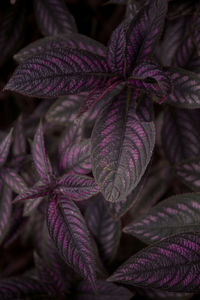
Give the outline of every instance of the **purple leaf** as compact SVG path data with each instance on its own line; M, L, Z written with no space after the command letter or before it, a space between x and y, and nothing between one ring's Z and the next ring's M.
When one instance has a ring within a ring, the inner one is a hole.
M95 179L99 186L102 193L107 201L114 202L123 201L137 185L143 175L151 157L154 146L155 138L155 131L153 122L142 122L135 112L135 104L129 92L124 92L114 98L112 102L101 112L93 130L91 143L92 145L92 166Z
M173 20L168 20L166 23L164 35L159 45L156 50L157 50L156 53L159 58L160 62L165 66L170 66L174 60L174 57L177 50L183 38L183 36L185 32L185 19L184 17Z
M106 264L110 263L115 257L119 245L121 234L121 226L120 221L115 221L109 213L105 204L103 196L100 194L94 199L93 199L91 204L88 208L86 212L86 218L89 229L93 235L96 241L99 248L100 254L103 260Z
M39 27L43 35L55 35L63 33L74 32L78 31L77 30L77 29L75 21L73 17L68 10L65 4L65 0L34 0L34 6L36 18Z
M185 68L186 69L193 72L199 73L200 69L200 59L196 48L191 36L187 36L182 42L176 52L174 56L173 63L174 66L177 67Z
M73 144L81 142L82 138L82 123L81 121L79 122L73 123L68 126L67 127L62 134L60 140L58 147L58 152L61 157L62 155L62 154L66 149L67 148ZM61 162L61 159L60 160Z
M23 216L25 217L31 215L33 212L39 205L43 199L43 197L37 197L39 198L35 198L27 199L29 200L25 202L24 207ZM15 200L16 202L16 199Z
M31 199L36 199L40 197L46 196L48 193L48 187L45 185L37 185L32 188L29 189L21 194L20 194L14 199L13 203L20 202Z
M162 32L168 5L166 0L152 0L150 4L141 9L132 21L128 27L126 35L126 68L129 75L133 67L136 62L141 61L148 58L152 56L153 52Z
M137 14L139 11L139 6L137 2L133 0L131 1L127 1L126 16L127 19L132 20L133 20L133 19Z
M52 168L48 157L46 153L45 147L44 140L43 128L42 123L40 123L35 134L33 143L32 147L32 151L34 163L36 170L42 181L42 182L47 183L51 183L52 179Z
M188 108L192 109L200 107L200 79L198 75L192 72L180 68L176 68L168 67L170 68L165 68L167 72L171 79L172 85L173 90L172 91L169 95L166 101L166 103L182 108Z
M173 179L172 173L170 167L162 168L158 164L157 169L158 167L157 172L152 168L152 172L149 172L147 180L146 181L144 177L144 185L141 186L142 190L143 191L139 191L139 195L137 195L129 212L129 214L132 220L136 220L139 216L144 214L148 212L152 206L154 206L165 194L170 186L171 183Z
M173 2L175 2L174 5L168 13L168 18L170 19L174 19L179 18L185 16L191 16L193 13L194 6L194 2L192 1L184 0L180 2L178 0L177 2L173 0L169 0L169 1L173 1L172 4L173 5Z
M142 63L137 65L133 70L131 75L128 80L128 82L132 87L136 89L137 88L144 90L148 93L150 93L157 97L159 101L160 102L161 102L165 101L168 94L170 93L171 89L171 83L170 78L167 73L163 71L161 67L153 62L144 62Z
M67 33L69 34L65 34L48 37L41 39L35 41L19 51L18 53L14 55L15 60L19 63L21 63L33 56L40 54L45 51L49 50L62 48L75 49L79 49L88 51L93 53L97 53L100 56L106 57L106 47L102 44L84 35L75 33Z
M7 136L1 141L0 146L0 167L3 166L6 161L10 148L12 139L12 133L13 129L11 129Z
M59 202L56 208L55 199L51 199L48 209L47 217L47 221L49 233L55 244L60 254L68 265L74 269L78 273L91 283L92 286L95 287L95 253L89 233L84 219L74 202L70 201L65 198L59 198Z
M176 173L182 182L192 190L195 191L200 191L200 160L198 157L197 159L189 160L176 165L175 168Z
M146 179L146 174L144 174L141 180L137 186L126 198L119 202L115 203L106 201L105 203L107 208L109 212L115 220L119 219L134 205L138 203L138 200L139 202L141 198L140 196L145 184L145 189L146 189L146 185L145 183Z
M17 156L22 155L26 153L26 141L24 133L23 124L23 119L21 114L17 121L16 125L14 129L13 136L13 141L12 152L14 156Z
M145 289L140 288L136 288L135 291L141 296L139 297L144 297L145 299L162 300L187 300L191 299L192 295L193 294L183 293L169 292L157 289L143 288Z
M1 300L17 300L28 299L32 299L32 297L39 300L39 296L45 295L45 292L43 287L41 283L35 279L29 278L26 276L21 276L19 277L13 277L6 279L1 279L0 282L0 296ZM52 298L47 298L50 299Z
M76 175L65 175L57 181L57 185L54 191L56 194L60 194L66 197L71 200L78 201L87 199L91 197L99 192L99 189L93 178L89 177L90 176Z
M35 252L34 255L34 260L38 275L40 282L44 287L44 290L49 294L55 294L53 295L59 294L64 296L64 292L59 290L59 286L56 285L58 284L59 285L59 280L55 275L53 271L45 264L43 259Z
M79 143L73 144L67 147L65 151L62 152L62 154L60 164L60 169L63 170L68 173L72 174L76 173L81 174L86 174L91 172L91 160L90 155L91 149L90 140L88 139L89 140L84 140Z
M107 82L108 78L114 76L108 73L109 71L105 58L83 50L69 49L61 49L59 48L46 51L40 55L29 58L17 68L10 80L6 85L5 90L15 91L25 95L39 97L52 98L69 94L79 93L83 91L87 91L92 89L96 86L102 86Z
M132 299L133 295L134 294L127 289L121 286L116 285L112 283L109 283L105 281L101 280L97 280L96 286L97 285L98 296L98 300L111 300L109 299L116 300L127 300ZM93 300L95 299L95 295L91 287L88 282L83 281L77 286L76 291L76 299L79 300Z
M4 242L4 248L8 248L22 233L23 232L24 234L24 230L27 220L27 218L23 218L23 206L18 204L16 204L12 206L12 210L11 219L10 217L11 222L9 228L9 230L5 237Z
M126 33L128 25L126 22L122 22L114 31L112 34L108 44L108 54L107 52L108 63L113 73L114 72L118 72L125 76L126 72Z
M26 3L23 2L25 1L18 0L15 5L11 6L7 13L1 16L0 29L0 51L1 55L0 60L0 66L2 66L14 53L21 45L23 42L24 31L25 25L24 27L25 19Z
M58 290L63 294L69 287L71 280L72 282L75 276L76 276L73 270L65 263L63 259L59 254L55 245L49 234L47 227L47 226L44 227L43 236L43 240L41 245L42 247L41 251L41 255L43 259L43 261L53 273L53 277L54 283Z
M194 232L200 231L200 194L196 193L189 194L182 194L177 196L173 196L160 203L154 207L146 214L135 220L135 221L124 228L123 231L137 237L146 243L152 243L160 240L166 237L171 235L189 231Z
M20 175L18 175L16 171L12 169L7 168L3 168L0 172L0 175L4 182L8 185L11 190L18 194L25 192L27 190L27 186L23 179Z
M186 159L194 158L200 155L200 134L199 127L195 120L195 110L190 111L183 109L175 109L166 111L164 121L162 132L162 141L166 155L171 163L178 163Z
M46 120L49 122L61 125L66 125L67 122L73 122L77 117L81 104L86 97L86 93L80 93L82 94L74 95L69 95L65 97L61 97L51 106L46 115Z
M121 266L117 270L107 281L114 281L136 286L148 287L166 290L170 292L200 292L200 270L199 266L200 262L200 233L182 233L163 240L148 247L134 255L130 258Z
M0 189L0 243L3 240L9 228L10 222L11 213L12 203L11 204L12 198L12 191L6 185L2 185Z

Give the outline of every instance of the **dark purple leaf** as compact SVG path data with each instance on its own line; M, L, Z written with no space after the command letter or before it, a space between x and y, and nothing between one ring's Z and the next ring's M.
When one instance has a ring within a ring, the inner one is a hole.
M198 54L199 56L200 50L200 36L199 32L200 24L199 9L199 7L196 13L196 16L194 17L195 19L193 33L193 38L195 45L196 50L197 48Z
M41 245L42 247L41 251L41 255L45 264L47 265L50 270L54 273L53 276L54 283L59 291L63 294L69 287L70 282L74 280L75 274L73 270L65 263L63 259L59 254L55 245L49 234L47 227L47 226L44 227L43 236L43 240Z
M133 205L135 206L141 199L140 195L141 195L146 179L146 175L144 174L141 180L137 186L126 198L121 201L116 203L114 201L114 203L106 201L105 203L107 208L109 212L115 220L120 219ZM146 184L145 187L146 189Z
M85 99L87 94L83 93L82 94L74 95L67 95L69 96L59 98L50 108L47 113L46 116L47 121L50 122L61 125L66 125L67 122L72 122L77 118L79 111L81 103Z
M128 25L124 20L117 28L116 28L112 34L108 44L108 51L107 55L108 59L108 63L113 73L114 72L118 72L125 76L126 72L126 33Z
M200 231L200 194L196 193L190 194L182 194L177 196L173 196L160 203L154 207L146 214L137 219L132 223L125 227L123 231L137 237L146 243L152 243L160 240L168 236L184 232L196 232Z
M83 50L69 49L53 49L50 51L46 51L40 55L29 58L17 68L10 80L6 85L5 90L10 90L18 92L25 95L38 97L51 98L58 96L63 96L69 94L79 93L83 91L87 91L92 89L96 86L102 86L107 82L108 78L114 76L108 73L109 71L105 58Z
M139 195L137 195L129 212L129 214L132 220L136 220L139 216L144 214L148 212L152 206L153 206L164 196L168 189L173 179L172 173L170 167L163 168L159 168L161 166L158 166L158 167L157 173L155 170L151 169L153 171L149 173L149 175L146 181L144 177L144 185L141 186L142 191L139 191Z
M37 198L44 196L46 196L48 193L48 187L45 185L37 184L39 185L36 185L32 188L31 188L24 192L20 194L15 198L13 202L20 202L31 199L36 199L37 202Z
M65 34L48 37L46 37L42 39L37 40L19 51L14 57L17 62L20 63L24 62L27 59L35 55L38 55L45 51L50 50L54 49L53 48L57 49L61 48L78 49L85 50L93 53L97 53L100 56L106 57L106 49L104 45L84 35L73 33L69 34Z
M40 123L35 134L33 143L32 147L32 151L34 163L36 170L42 181L42 182L47 183L51 183L52 179L52 168L48 157L46 153L45 147L44 140L43 128L42 123Z
M140 296L146 298L144 299L163 300L187 300L191 299L192 295L193 294L183 293L169 292L157 289L143 288L136 288L135 290Z
M4 248L8 248L23 232L24 234L24 230L27 220L27 218L23 218L23 206L18 204L14 204L12 207L12 213L10 219L11 222L10 223L9 230L5 237L4 242Z
M172 85L172 91L169 95L166 101L166 103L182 108L188 108L192 109L200 107L200 77L196 74L192 72L180 68L176 68L168 67L170 68L165 68L167 72L171 79Z
M23 43L23 39L25 24L25 8L26 6L25 1L17 0L15 5L11 6L7 13L1 16L0 29L0 51L1 55L0 60L0 66L2 66L14 53L21 45Z
M17 156L22 155L26 153L26 141L24 133L23 124L23 119L21 114L17 121L16 125L14 129L13 136L13 141L12 152L14 156Z
M200 133L198 124L196 122L194 114L195 114L195 110L190 111L183 109L172 109L174 110L169 110L165 112L165 116L164 121L162 132L162 141L166 155L171 163L175 164L180 162L186 159L191 159L196 157L200 155Z
M43 259L35 252L34 255L34 260L37 271L38 277L40 278L38 278L40 282L43 286L45 291L49 294L55 294L53 295L59 294L64 296L64 292L59 290L59 278L57 278L52 270L45 264ZM58 287L57 285L58 282Z
M79 122L74 122L72 125L67 127L62 134L60 140L58 147L58 151L60 156L62 156L62 154L66 149L68 147L76 143L77 143L81 142L82 138L82 125L80 120L80 122L78 121Z
M77 29L75 21L73 17L68 10L65 4L65 0L34 0L34 4L36 19L39 27L43 35L55 35L63 33L74 32L78 31L77 30Z
M99 192L99 189L93 178L87 176L79 175L65 175L57 181L57 185L54 191L56 194L60 194L72 200L77 201L88 199Z
M136 15L139 11L139 6L137 2L133 0L132 1L128 1L126 11L126 17L127 19L132 20Z
M128 93L124 91L119 95L101 112L93 130L91 143L92 145L92 166L95 179L99 186L102 193L107 201L114 202L123 201L137 185L143 175L151 157L154 146L155 138L155 131L153 122L142 122L135 112L135 104L129 92Z
M173 20L169 20L166 22L164 36L161 41L157 49L156 53L159 58L160 62L165 66L170 66L174 60L175 52L176 54L177 49L181 43L183 36L185 32L185 25L186 21L184 17Z
M152 56L153 52L162 32L168 5L166 0L152 0L150 4L141 9L132 21L128 27L126 35L126 65L127 71L129 74L132 70L135 63L142 60L146 59Z
M18 277L13 277L6 279L1 279L0 282L0 296L1 300L10 300L35 299L40 299L39 296L45 295L45 292L43 287L41 283L35 279L29 278L25 276L22 276ZM50 299L52 298L47 298Z
M23 216L25 217L31 215L33 212L39 205L43 199L43 197L40 197L36 198L28 199L28 201L26 201L24 205L24 209ZM15 200L16 202L16 199Z
M137 65L133 70L131 75L128 80L128 83L134 88L138 88L144 90L142 91L146 90L147 94L151 93L152 94L158 98L158 101L161 102L165 101L168 94L170 93L171 89L171 82L170 78L167 73L163 71L161 67L153 62L141 62L143 63Z
M3 166L6 161L10 148L12 139L12 133L13 129L11 129L8 135L1 141L0 146L0 167Z
M12 169L7 168L3 168L0 172L0 175L4 182L8 185L11 190L18 194L25 192L27 190L27 186L23 179L20 175L18 175L16 171Z
M181 2L177 1L178 2L177 4L175 0L174 2L175 2L171 9L168 13L168 18L170 19L174 19L179 18L185 16L192 15L193 13L194 5L193 7L194 3L193 1L183 0ZM172 1L174 0L169 0ZM173 2L172 3L173 5Z
M198 57L197 53L197 49L196 49L191 37L192 36L187 36L182 42L178 48L174 56L173 61L173 65L176 67L184 68L189 70L191 71L195 71L195 63L197 62L196 57L196 56ZM198 65L200 64L200 60L198 59L199 60L199 64Z
M95 287L95 253L91 239L84 219L74 202L70 201L65 198L60 198L57 206L55 202L55 199L51 199L48 209L47 218L47 222L50 235L54 242L60 254L68 265L74 269L78 273L91 283L92 286Z
M78 173L79 174L86 174L91 172L91 160L90 155L91 149L90 140L88 139L89 140L84 140L79 143L73 144L67 147L65 151L62 152L62 154L60 162L60 169L65 171L66 172L70 172L70 174Z
M10 223L11 214L12 202L11 204L12 198L12 191L5 185L2 186L2 182L0 182L1 185L0 190L0 243L3 240L8 230Z
M105 263L110 263L114 258L116 254L119 245L121 234L121 226L120 221L115 221L109 213L106 206L103 196L100 194L93 199L91 204L88 208L86 212L86 216L88 227L95 239L99 248L100 254L102 258Z
M163 240L148 247L134 255L130 258L121 266L117 270L108 280L136 286L148 287L167 290L167 291L180 292L199 292L200 288L200 270L199 266L200 262L200 233L182 233Z
M191 190L196 191L200 191L200 158L197 159L189 160L176 165L175 168L176 173L182 182L190 188Z
M134 294L127 289L123 287L101 280L97 280L96 286L97 285L98 296L98 300L111 300L109 299L116 300L127 300L132 299L133 295ZM88 282L82 281L77 287L75 292L76 296L76 300L93 300L95 299L95 295L91 287Z

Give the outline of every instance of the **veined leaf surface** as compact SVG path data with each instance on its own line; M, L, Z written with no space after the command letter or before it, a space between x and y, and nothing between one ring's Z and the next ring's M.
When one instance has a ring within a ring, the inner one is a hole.
M148 247L134 255L115 271L115 272L107 281L115 281L130 285L155 288L176 292L200 292L200 286L200 233L182 233L165 239Z
M0 188L0 241L1 243L3 239L9 228L11 214L12 202L12 193L11 189L6 186L7 185L2 185ZM1 182L0 182L1 185L3 183Z
M59 35L46 37L35 41L22 49L16 54L14 55L14 59L19 63L21 63L33 56L40 54L45 51L50 50L54 48L60 48L79 49L88 51L94 53L96 53L101 56L105 57L106 55L106 47L102 44L84 35L76 33L70 33L66 34L61 34Z
M36 170L41 179L44 183L50 183L52 179L52 168L48 157L46 153L44 141L43 125L40 123L35 134L33 143L32 148L33 158Z
M191 159L196 157L200 155L200 134L199 125L196 121L196 110L192 110L188 111L188 110L176 108L172 110L167 110L165 113L164 122L162 130L162 141L166 155L171 163L175 164L187 159Z
M135 103L129 94L125 91L123 91L101 112L95 124L92 134L91 142L92 146L92 168L95 179L99 186L102 193L107 201L114 202L123 201L137 185L143 175L150 160L154 146L155 140L155 129L152 121L146 122L141 120L135 112Z
M77 174L75 173L81 174L85 174L90 173L91 169L91 153L90 155L91 149L90 140L88 139L80 142L81 143L76 143L68 146L66 150L62 153L62 155L60 163L60 168L66 171L71 173L69 174Z
M94 179L88 176L80 175L75 175L71 174L73 175L65 175L58 180L56 188L54 190L55 193L63 195L69 199L76 201L85 200L98 193L99 191L98 185L95 183Z
M82 50L58 48L46 51L37 56L31 57L21 64L17 68L10 80L4 89L14 91L25 95L46 98L52 98L69 94L79 93L83 91L91 90L96 86L102 86L107 82L108 78L115 75L110 74L105 58L101 56Z
M34 0L34 4L36 19L40 29L43 35L55 35L63 33L71 32L76 32L77 30L75 21L73 17L70 13L65 4L65 0Z
M173 196L167 199L154 207L146 214L137 219L132 223L125 227L123 231L137 237L146 243L152 243L160 240L168 236L184 232L200 232L200 194L196 193L189 194L182 194L177 196Z
M166 103L182 108L188 108L192 109L196 108L200 108L200 77L196 74L190 71L188 71L184 69L179 68L167 67L166 70L171 79L172 85L173 88L166 101Z
M65 198L60 198L57 208L54 200L52 198L49 204L47 216L47 220L48 228L50 235L54 242L60 254L64 259L67 264L71 267L78 273L91 283L94 288L95 284L95 253L85 221L75 203Z
M1 141L0 146L0 167L3 166L3 165L6 161L10 148L12 139L12 133L13 129L11 129L7 136Z
M88 227L93 235L97 243L102 259L107 263L111 262L114 258L118 248L121 235L121 226L120 221L114 220L108 211L103 197L100 193L92 201L91 205L87 208L86 216Z

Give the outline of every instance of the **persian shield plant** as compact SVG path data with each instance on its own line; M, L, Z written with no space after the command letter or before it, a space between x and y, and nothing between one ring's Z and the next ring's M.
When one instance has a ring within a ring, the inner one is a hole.
M6 67L12 55L18 66L8 74L9 80L4 85L5 99L18 102L19 111L6 128L6 133L0 133L0 240L3 253L8 249L12 254L11 265L15 265L15 247L19 247L28 255L23 258L24 268L1 266L0 299L135 299L191 299L200 292L200 104L199 14L200 1L151 0L108 1L104 4L94 0L86 14L92 23L90 32L80 26L85 16L80 17L81 9L77 1L52 0L34 0L29 3L20 0L8 5L8 12L0 25L2 43L6 44L0 64ZM19 41L27 20L32 28L37 28L22 48ZM23 8L23 18L17 18L20 8ZM112 23L109 38L107 21ZM27 103L32 103L31 111L27 112ZM5 36L9 33L7 43Z

